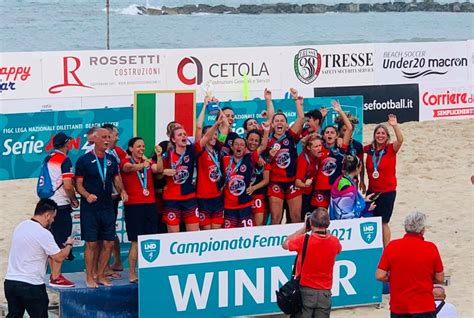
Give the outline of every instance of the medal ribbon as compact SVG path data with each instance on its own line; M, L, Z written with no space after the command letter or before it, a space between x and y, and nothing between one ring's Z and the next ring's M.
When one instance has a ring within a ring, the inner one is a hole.
M105 190L105 184L107 173L107 162L106 155L104 152L103 163L103 171L102 168L101 168L99 159L95 151L93 151L96 159L96 163L98 168L99 174L103 183L103 187Z
M273 144L273 145L278 143L282 141L286 136L286 133L284 133L280 138L276 139L274 143ZM273 136L273 132L271 135L270 133L269 140L270 140L274 138Z
M219 177L222 175L221 173L219 160L218 159L218 153L214 150L211 152L207 147L206 150L209 156L212 160L216 167Z
M382 158L385 152L385 149L383 149L380 151L379 152L379 157L377 160L377 156L376 151L377 150L373 149L372 158L374 168L374 172L378 172L378 168L380 164Z
M178 160L174 164L172 161L172 156L170 156L171 165L172 169L176 169L176 167L180 165L184 158L186 151L186 149L180 156ZM176 155L178 154L174 151L174 152Z
M145 167L144 166L143 173L143 174L138 171L136 171L138 178L142 187L144 191L147 190L147 170L149 170ZM130 162L131 160L132 164L136 164L136 163L132 157L130 157Z
M232 171L230 171L231 166L234 161L234 157L232 156L230 159L229 163L226 169L226 184L230 179L230 178L238 169L242 163L243 159L243 158L238 162Z

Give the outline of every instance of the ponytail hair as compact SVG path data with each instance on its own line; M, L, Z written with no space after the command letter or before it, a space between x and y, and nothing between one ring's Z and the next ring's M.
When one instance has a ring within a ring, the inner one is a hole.
M346 155L343 160L342 165L342 170L347 174L349 174L355 171L356 171L356 169L360 167L362 163L360 159L356 156L348 155Z

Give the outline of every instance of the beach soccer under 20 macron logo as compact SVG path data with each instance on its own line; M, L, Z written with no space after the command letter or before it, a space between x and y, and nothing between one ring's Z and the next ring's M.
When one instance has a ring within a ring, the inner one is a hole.
M309 84L313 82L319 76L321 69L321 54L317 50L310 48L300 50L295 56L294 59L294 70L297 77L301 82L305 84Z
M375 222L365 222L360 224L360 231L361 237L366 244L371 244L375 239L377 235L377 223Z
M142 255L145 260L150 263L154 261L158 258L160 251L160 240L149 239L141 242L141 247Z

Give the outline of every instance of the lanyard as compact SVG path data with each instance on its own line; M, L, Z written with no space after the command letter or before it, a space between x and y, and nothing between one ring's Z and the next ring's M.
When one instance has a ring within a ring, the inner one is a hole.
M282 136L275 140L274 144L281 142L286 136L286 134L285 132ZM273 136L273 132L269 137L270 140L274 138Z
M170 160L172 169L176 169L181 163L182 162L186 152L186 150L184 150L182 154L180 156L178 160L174 164L172 161L172 156L170 156ZM175 150L174 153L176 153Z
M232 156L230 159L229 163L226 169L226 184L230 179L230 178L238 169L242 163L243 159L242 157L238 163L237 161L236 165L232 171L230 171L231 166L234 161L234 157Z
M109 153L115 157L118 163L120 163L120 159L115 149L111 149L113 150L108 150Z
M207 147L206 150L210 158L211 158L215 165L219 176L221 176L220 165L218 158L218 153L214 150L211 152Z
M104 153L103 162L103 171L102 168L101 168L99 159L95 151L93 151L96 159L96 163L98 168L99 174L101 178L103 185L104 191L105 189L105 183L107 175L107 164L106 153Z
M147 170L149 170L145 167L144 166L143 173L141 173L138 171L136 171L138 177L141 185L142 185L143 190L146 190L147 188ZM133 158L131 156L130 158L130 162L131 160L132 164L136 164Z
M379 153L379 158L377 159L376 149L373 149L372 158L374 169L374 171L378 171L378 168L380 164L383 154L384 156L385 150L386 149L382 149Z

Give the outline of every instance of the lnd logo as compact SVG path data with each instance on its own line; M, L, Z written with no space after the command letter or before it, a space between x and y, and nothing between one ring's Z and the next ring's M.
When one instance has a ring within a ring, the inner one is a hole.
M143 258L148 262L152 262L158 258L160 251L160 240L149 239L151 240L146 240L141 242L141 249Z

